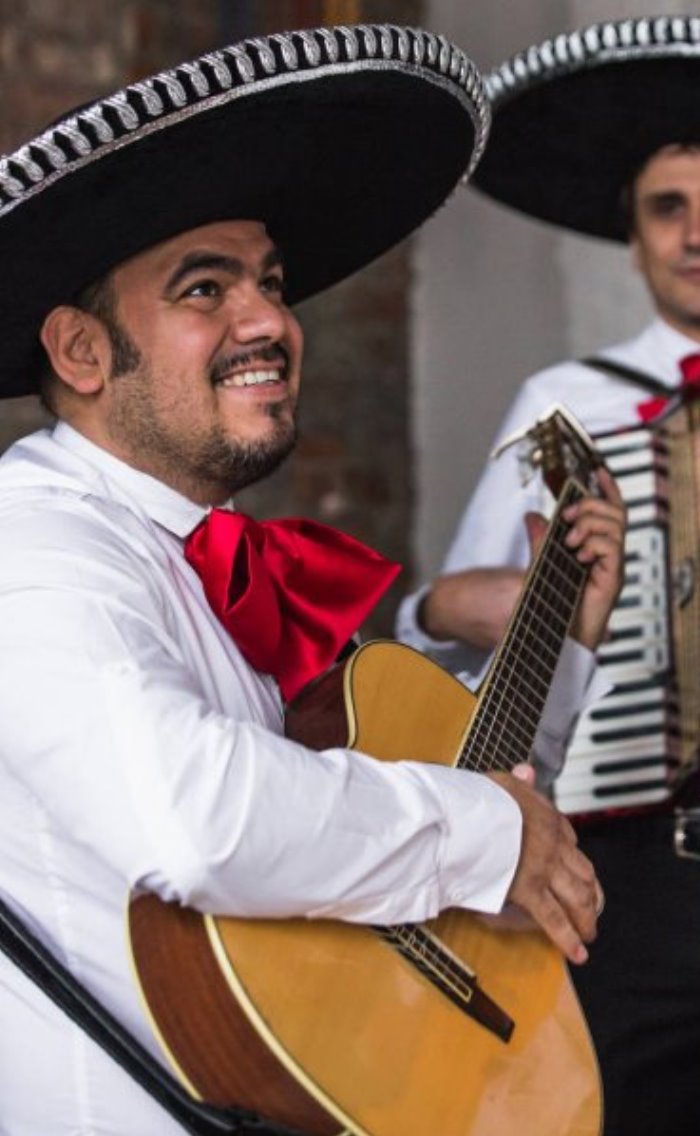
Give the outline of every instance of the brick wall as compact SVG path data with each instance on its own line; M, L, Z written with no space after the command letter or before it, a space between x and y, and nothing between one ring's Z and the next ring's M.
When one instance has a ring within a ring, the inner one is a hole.
M242 495L240 505L259 516L301 513L337 525L404 563L408 563L411 490L408 417L410 392L407 335L410 245L403 245L348 282L299 307L307 339L300 443L296 454L272 479ZM0 0L0 151L12 149L68 108L218 45L252 34L305 26L364 21L418 24L420 3L371 0L37 0ZM33 399L0 403L0 449L44 420ZM393 611L408 573L379 608L369 629L372 634L390 634Z

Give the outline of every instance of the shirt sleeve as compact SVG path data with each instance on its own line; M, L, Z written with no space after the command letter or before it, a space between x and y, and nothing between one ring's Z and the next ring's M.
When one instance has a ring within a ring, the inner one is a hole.
M516 447L510 447L487 462L477 485L464 510L441 567L440 574L446 574L468 568L511 566L525 568L530 560L524 517L527 511L543 511L547 499L540 479L534 472L524 481ZM466 672L475 680L481 675L491 653L454 640L434 640L423 631L418 620L420 604L430 585L426 584L402 601L397 615L396 630L398 639L425 653L453 673ZM525 385L505 419L493 443L494 448L513 432L531 426L544 408Z
M503 904L520 855L521 815L511 796L482 774L407 761L388 764L344 748L315 753L283 737L250 714L226 715L209 704L191 667L185 662L147 565L116 545L107 547L98 526L58 526L60 541L49 525L15 541L0 570L0 752L10 775L20 779L60 833L84 856L100 858L132 888L144 888L204 911L251 917L319 916L378 923L421 920L454 905L495 912Z

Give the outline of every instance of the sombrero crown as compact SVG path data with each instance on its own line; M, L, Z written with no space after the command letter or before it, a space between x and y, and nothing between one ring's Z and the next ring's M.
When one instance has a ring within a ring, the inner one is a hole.
M700 142L697 84L700 79L700 17L660 16L601 23L548 40L519 53L487 75L485 81L495 116L488 148L474 181L484 193L529 215L586 234L624 241L627 235L621 200L622 189L650 156L661 147L675 143Z
M305 298L351 274L409 234L439 207L462 177L468 177L483 149L491 116L479 74L464 53L441 36L415 29L365 25L300 31L250 39L133 84L72 113L0 161L0 254L4 263L0 291L0 396L21 395L34 390L40 357L37 336L44 315L55 305L67 302L118 263L178 233L222 218L263 220L284 254L290 303Z

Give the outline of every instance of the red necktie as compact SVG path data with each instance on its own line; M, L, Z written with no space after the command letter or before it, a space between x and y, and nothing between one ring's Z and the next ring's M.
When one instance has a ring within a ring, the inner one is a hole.
M202 579L208 602L250 664L257 670L276 677L285 700L290 701L306 684L330 666L400 571L400 567L348 535L321 524L296 517L260 523L245 515L215 508L186 539L185 557Z
M700 398L700 352L690 354L681 359L679 363L682 378L679 389L683 398ZM645 423L653 420L665 409L671 396L675 392L671 391L668 397L655 397L638 404L637 411L640 418Z

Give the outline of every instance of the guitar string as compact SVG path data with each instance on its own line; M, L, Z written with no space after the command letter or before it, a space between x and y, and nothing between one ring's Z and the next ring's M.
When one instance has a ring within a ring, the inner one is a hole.
M569 594L563 597L568 601L569 615L565 620L567 630L571 613L578 597L581 583L588 570L578 562L567 547L562 558L562 566L558 566L558 575L564 583L570 585ZM532 714L524 713L528 729L518 729L519 736L515 739L516 759L529 755L529 750L540 714L533 710ZM531 688L538 701L544 702L554 668L548 660L544 666L540 655L534 657L536 677L543 680ZM522 609L532 616L528 632L536 624L535 630L547 640L554 638L544 628L541 611L528 612L528 607ZM489 761L484 754L473 756L468 743L463 752L463 757L474 761L472 768L480 769L489 766ZM552 557L556 557L563 551L556 543L569 527L553 523ZM442 918L446 929L450 929L461 913L448 913ZM515 762L504 764L498 759L491 762L490 768L501 768L509 770ZM516 670L519 661L508 660L509 678ZM559 601L559 594L555 593L557 615L562 605ZM523 618L516 627L521 634L525 623ZM544 604L544 615L550 615L550 604ZM511 704L509 708L511 712L522 707ZM487 713L495 716L494 708L489 706ZM506 700L501 699L499 709L507 705ZM477 728L475 735L478 740L482 736ZM550 549L543 550L543 556L549 555ZM558 657L558 650L554 658L554 666ZM493 745L493 731L489 740ZM522 748L527 742L527 752ZM508 733L504 726L502 733Z
M503 712L504 699L503 692L497 690L498 698L494 699L492 695L486 702L485 710L492 715L492 725L499 724L501 735L507 734L510 724L508 718ZM493 731L485 734L478 731L472 733L471 745L468 740L467 747L470 756L474 757L477 747L487 742L492 752L495 748L493 735ZM550 664L546 669L548 679L553 668L554 655L551 656ZM541 651L538 659L536 659L539 669L543 669L541 665L543 657ZM535 721L537 715L533 714L528 716L531 723ZM547 614L551 613L551 603L545 607ZM506 660L513 671L515 665L510 660ZM482 764L481 760L477 760L477 768L481 768ZM546 688L546 684L542 683L542 693ZM526 625L521 620L521 627ZM541 694L537 701L542 701Z
M510 719L503 711L505 700L503 691L497 691L497 700L491 692L482 705L484 712L481 716L486 719L491 715L490 730L486 731L472 728L464 751L460 758L461 765L467 759L474 763L469 766L478 770L486 767L509 769L512 765L505 764L497 757L486 758L485 754L477 754L477 747L487 747L492 756L503 744L503 739L512 731ZM569 582L573 566L577 575L584 576L586 571L574 558L572 563L572 550L560 548L561 536L569 527L558 523L553 525L550 543L551 547L543 549L543 560L547 566L547 555L560 557L559 577ZM558 613L562 606L560 592L555 592L556 607L553 606L551 599L543 605L545 614L549 616L550 632L546 630L547 625L544 621L540 611L537 641L539 646L541 639L551 640L551 616ZM536 603L531 608L523 604L520 610L522 614L515 622L512 634L518 633L522 636L524 631L531 633L538 614ZM541 650L533 659L535 670L545 670L546 680L550 679L559 652L552 653L552 658L546 668L542 667L543 658ZM544 681L538 693L537 701L543 703L549 681ZM513 672L519 664L517 658L513 661L506 652L505 662ZM531 730L539 715L535 712L525 716ZM568 628L568 618L562 622L562 633ZM566 497L563 504L568 504L573 497L573 493ZM570 591L577 597L579 588L573 586ZM569 617L573 607L573 600L569 597ZM494 743L495 734L500 731L500 738ZM535 600L539 599L535 589ZM511 741L515 743L517 739L511 737ZM480 718L479 710L475 718ZM575 489L579 496L581 491ZM566 575L562 576L565 569Z
M383 929L415 957L416 961L433 970L443 985L452 991L459 999L468 1004L476 984L474 972L465 964L446 951L445 947L432 937L432 933L423 925L397 925Z
M498 756L506 740L512 745L518 758L528 757L541 711L583 579L587 571L576 559L574 553L563 545L563 538L569 527L556 518L541 554L542 571L535 584L544 581L540 590L534 585L520 607L509 636L510 643L497 663L497 675L475 717L472 729L458 761L458 766L470 759L472 768L499 768L510 770L515 762L506 763ZM424 924L399 924L387 929L388 933L419 961L433 971L444 985L462 1000L470 999L475 977L461 961L447 954ZM514 697L509 695L513 677L523 669L514 644L517 634L525 640L528 651L521 650L523 656L530 656L533 681L527 685L534 706L527 702L527 692L516 689ZM564 494L558 513L571 501L582 496L580 489L573 484L568 495ZM487 766L486 752L474 754L477 745L472 736L483 746L488 745L491 756ZM525 728L511 720L516 712L525 720ZM558 588L547 577L548 570L554 574ZM452 923L448 912L443 925ZM552 618L559 620L552 632ZM504 671L511 684L503 678ZM498 734L497 748L493 743Z

